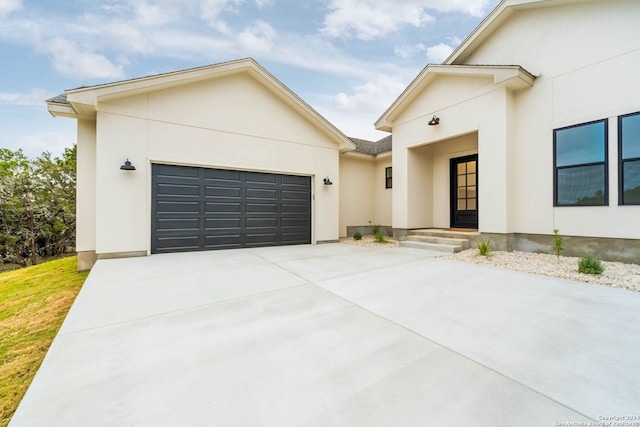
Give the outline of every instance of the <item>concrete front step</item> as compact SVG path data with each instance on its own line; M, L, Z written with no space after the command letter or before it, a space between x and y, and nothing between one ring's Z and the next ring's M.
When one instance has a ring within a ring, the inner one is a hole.
M477 231L458 231L439 229L416 229L410 231L410 235L415 236L429 236L434 237L453 238L470 239L481 235L481 233Z
M419 235L408 235L406 239L409 241L438 244L448 245L455 246L459 246L463 249L469 249L469 239L460 238L444 237L433 236Z
M419 241L406 240L404 241L400 241L399 246L417 249L429 250L452 254L462 251L462 246L446 244L430 243L421 242Z

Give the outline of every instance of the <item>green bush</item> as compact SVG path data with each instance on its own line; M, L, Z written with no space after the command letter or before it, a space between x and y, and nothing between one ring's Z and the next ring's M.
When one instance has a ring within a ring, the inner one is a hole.
M478 244L477 248L479 252L479 255L487 257L491 255L491 241L489 240L483 240Z
M376 236L380 235L381 231L380 225L374 225L373 230L373 235Z
M586 274L601 274L604 270L601 260L597 257L591 254L579 258L578 265L578 272Z
M554 242L552 248L552 249L558 260L559 262L560 256L564 250L563 238L559 234L559 230L557 229L553 229L554 235Z
M378 243L386 243L388 242L386 238L381 234L376 234L375 237L375 242Z
M362 238L362 234L358 231L357 230L354 234L354 240L361 240Z

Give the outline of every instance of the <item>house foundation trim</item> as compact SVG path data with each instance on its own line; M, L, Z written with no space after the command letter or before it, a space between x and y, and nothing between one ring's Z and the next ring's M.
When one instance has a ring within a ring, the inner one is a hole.
M640 264L640 239L570 236L562 236L564 244L564 250L562 255L572 257L581 257L589 254L593 254L606 261L610 261ZM551 254L554 236L550 234L502 233L481 232L478 236L469 237L471 249L477 247L478 243L485 240L490 240L492 249L500 251L518 251ZM393 233L394 238L399 241L406 240L407 236L411 234L412 230L394 228Z

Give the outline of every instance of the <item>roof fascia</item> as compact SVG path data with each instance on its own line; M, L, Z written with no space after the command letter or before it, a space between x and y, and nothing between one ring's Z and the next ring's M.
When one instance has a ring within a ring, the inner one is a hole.
M534 81L535 77L521 67L513 65L505 66L448 65L435 65L431 64L426 67L420 73L375 123L376 130L392 132L392 122L396 115L403 110L405 105L409 103L439 75L461 76L485 78L493 78L494 84L506 87L513 90L517 90L532 86Z

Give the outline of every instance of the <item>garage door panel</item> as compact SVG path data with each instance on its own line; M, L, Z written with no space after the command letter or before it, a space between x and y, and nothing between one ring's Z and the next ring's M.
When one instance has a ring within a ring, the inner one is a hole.
M165 165L152 165L152 200L152 253L295 244L311 243L311 177L297 176Z
M234 170L213 169L201 168L191 168L203 171L205 179L207 183L214 183L212 182L225 183L230 184L234 182L241 182L243 172Z
M222 229L236 229L240 230L242 227L242 222L241 218L236 217L232 217L226 218L223 217L219 218L205 218L205 230Z
M233 213L240 214L241 212L242 204L239 202L228 203L220 202L211 202L209 201L205 203L205 213L209 214L210 213L227 213L225 214Z
M244 246L239 240L241 236L238 234L230 234L232 235L212 236L206 236L204 240L204 246L198 250L207 249L222 249L239 248Z
M307 237L305 233L290 233L282 232L282 240L286 242L300 244L304 244L306 241Z
M282 213L288 215L308 215L310 212L310 208L308 205L298 204L292 204L288 203L286 204L282 204Z
M246 239L246 246L273 246L277 245L278 239L278 233L257 233L255 234L247 234Z
M255 172L246 172L246 183L249 185L253 184L262 185L277 185L279 175L263 173Z
M191 251L198 250L200 245L200 241L199 237L195 236L187 237L189 236L182 236L176 237L166 236L160 238L158 243L158 247L154 253L168 252Z
M181 184L169 183L159 183L158 188L158 194L163 195L169 197L199 197L199 187L196 185Z
M278 219L275 217L249 217L245 219L245 224L247 228L270 227L277 227L278 223Z
M177 181L183 181L191 179L194 180L199 180L199 171L195 168L187 167L183 166L167 165L156 164L154 167L154 174L161 182L163 178L171 178L172 182Z
M241 187L231 187L213 186L207 185L205 188L205 197L217 198L219 197L240 199L242 196L242 192Z
M246 196L247 200L261 199L264 200L277 200L278 194L277 189L255 188L247 188L246 192Z
M302 191L283 190L285 189L282 190L282 200L285 201L298 201L305 202L306 204L309 194L308 190Z
M158 230L163 230L167 231L174 230L189 231L198 232L200 228L200 220L197 218L158 218L156 224Z
M274 203L269 202L261 203L257 203L253 201L250 203L246 203L246 212L248 215L261 213L262 214L277 214L278 210L278 205Z
M158 211L164 214L183 213L198 213L200 210L200 203L196 201L181 201L177 200L173 201L166 200L168 201L157 201L157 207Z
M285 185L289 184L294 185L305 186L309 186L310 181L309 178L310 177L291 175L281 175L282 177L282 184Z
M310 226L310 221L305 217L285 217L287 218L282 218L281 225L282 228L305 228Z

